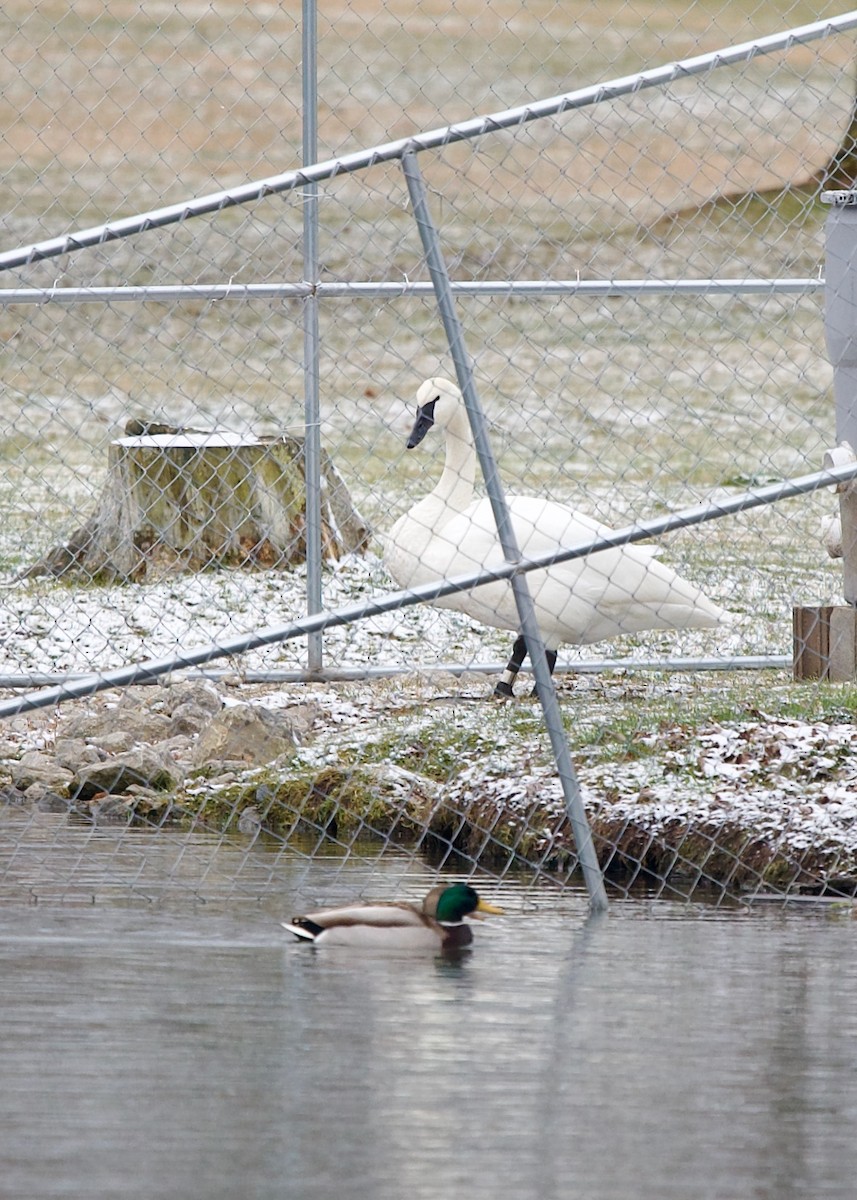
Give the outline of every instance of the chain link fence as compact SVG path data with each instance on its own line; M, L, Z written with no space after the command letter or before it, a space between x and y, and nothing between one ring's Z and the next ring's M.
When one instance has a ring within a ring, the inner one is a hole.
M1 552L3 892L37 898L264 893L278 877L326 857L343 873L384 853L384 869L359 875L367 891L399 887L415 864L551 889L581 883L565 783L524 676L509 704L490 697L515 635L449 606L365 607L395 590L383 557L385 533L436 485L443 438L437 429L406 453L419 384L456 373L399 159L416 134L415 149L505 493L542 497L618 529L698 505L726 508L738 495L817 470L836 437L824 329L822 189L851 184L855 15L783 4L767 10L600 7L574 18L563 4L359 4L267 6L70 5L56 11L11 2L4 9L2 336L4 418ZM733 902L751 896L852 895L857 872L853 688L791 682L792 606L837 602L843 583L819 532L837 501L820 490L659 537L659 558L733 615L724 626L619 632L592 645L563 644L555 677L565 734L607 890ZM310 638L291 636L307 610L347 614ZM317 91L301 100L301 67L317 51ZM307 154L306 104L316 110L318 150Z

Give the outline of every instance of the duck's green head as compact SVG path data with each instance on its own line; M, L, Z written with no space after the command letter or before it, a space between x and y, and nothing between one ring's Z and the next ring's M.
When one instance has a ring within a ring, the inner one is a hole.
M503 910L482 900L474 888L461 883L435 889L427 899L425 910L438 921L445 924L458 924L467 916L477 916L481 913L501 914Z

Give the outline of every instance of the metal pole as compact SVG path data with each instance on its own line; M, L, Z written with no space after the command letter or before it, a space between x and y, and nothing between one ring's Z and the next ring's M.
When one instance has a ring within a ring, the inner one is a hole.
M391 298L434 295L431 282L402 280L394 282L345 282L238 284L233 282L201 285L129 285L86 287L0 288L0 306L19 304L48 304L71 305L79 303L154 302L168 303L186 300L245 301L272 299L301 300L312 292L318 299ZM452 294L482 297L602 297L670 295L674 296L757 295L764 297L793 294L811 294L825 289L824 278L796 278L789 279L751 279L603 280L533 280L451 281Z
M463 333L456 311L448 272L437 233L428 208L425 188L415 153L410 149L402 155L402 164L414 213L435 292L439 310L473 433L479 459L505 559L511 563L521 562L521 555L502 483L487 433L484 416L473 378L472 365L464 344ZM535 678L580 863L593 912L606 911L608 903L603 879L570 753L560 710L528 584L524 575L514 575L510 581Z
M303 301L304 335L303 339L305 426L305 484L307 591L307 615L322 612L321 471L319 376L319 325L318 298L315 288L319 274L318 231L319 208L317 182L309 181L303 187L303 276L311 289ZM305 167L317 162L318 146L317 16L316 0L303 0L302 33L302 162ZM323 663L322 632L309 634L307 641L307 667L310 672L321 670Z

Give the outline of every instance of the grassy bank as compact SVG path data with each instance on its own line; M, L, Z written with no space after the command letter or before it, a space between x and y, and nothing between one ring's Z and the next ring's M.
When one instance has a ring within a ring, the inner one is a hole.
M792 686L778 672L728 677L628 674L563 680L560 701L601 864L620 891L640 882L669 893L744 896L761 892L851 894L857 887L857 773L854 686ZM514 868L563 883L574 876L577 855L536 701L524 699L505 705L487 699L487 687L447 681L372 686L372 703L360 688L360 717L338 721L289 762L235 779L224 789L202 784L177 799L172 818L191 828L236 833L251 827L288 842L297 837L310 853L327 846L352 847L368 839L413 847L434 861L461 856L499 874ZM338 689L344 712L359 692Z

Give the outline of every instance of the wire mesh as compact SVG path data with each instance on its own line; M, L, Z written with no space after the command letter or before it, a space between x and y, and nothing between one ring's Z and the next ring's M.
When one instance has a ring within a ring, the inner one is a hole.
M854 97L848 29L622 94L419 154L452 280L459 313L507 491L544 497L616 527L816 469L834 438L822 296L824 214L817 197L848 170ZM257 648L212 670L98 696L4 722L4 889L41 898L259 891L285 866L331 854L344 867L381 853L499 879L519 873L537 886L578 887L577 858L550 751L523 679L513 704L492 704L489 671L506 662L513 637L460 611L419 605L326 631L323 680L307 680L305 643L291 640ZM260 452L305 433L303 299L240 291L247 285L301 285L304 200L300 188L6 272L2 328L6 422L2 448L2 679L6 692L176 654L298 617L306 609L307 569L286 560L305 535L300 503L290 516L292 536L278 541L229 526L202 562L170 537L220 521L221 459L171 478L166 554L152 554L152 515L128 535L139 556L135 570L67 553L74 534L110 512L117 484L116 445L124 436L165 439L223 430ZM791 606L838 602L842 579L818 532L836 499L822 491L661 538L660 558L737 616L729 627L629 633L560 653L559 696L600 859L611 889L726 900L821 891L851 896L855 871L851 687L790 682ZM150 4L94 12L74 3L57 16L6 5L3 162L4 242L10 248L273 175L300 163L300 29L286 7L260 13L224 1L195 16ZM595 11L572 23L561 6L458 2L444 9L344 4L319 14L319 155L334 157L387 141L764 35L826 12L775 6L761 26L728 4L716 13ZM355 525L370 527L369 544L329 546L321 583L326 610L392 589L382 554L384 532L435 484L440 437L404 453L419 382L453 372L398 161L379 162L319 184L319 365L322 443ZM86 855L106 838L116 847L117 877L93 879ZM122 288L219 287L191 299L124 298ZM117 289L107 300L57 301L71 287ZM768 665L768 671L688 672L691 663ZM252 466L236 492L269 495ZM44 289L26 304L11 289ZM580 281L558 293L537 284ZM746 290L751 278L783 285Z

